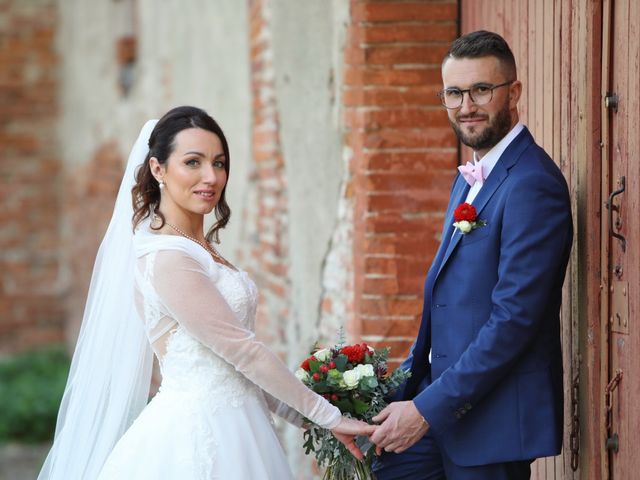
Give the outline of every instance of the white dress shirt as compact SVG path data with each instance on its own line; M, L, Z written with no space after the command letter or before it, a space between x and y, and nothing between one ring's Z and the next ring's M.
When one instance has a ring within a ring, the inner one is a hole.
M483 173L483 177L486 181L495 165L500 157L509 145L523 129L524 125L519 122L510 130L510 132L506 135L479 160L475 150L473 154L474 162L476 165L480 164ZM482 183L476 182L470 189L465 201L467 203L472 203L482 187Z

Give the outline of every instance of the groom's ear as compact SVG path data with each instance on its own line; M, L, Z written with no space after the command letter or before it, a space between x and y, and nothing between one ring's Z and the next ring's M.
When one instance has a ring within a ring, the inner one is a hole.
M164 171L164 169L156 157L151 157L149 160L149 166L151 173L154 177L155 179L159 181L163 179Z
M516 109L522 92L522 84L519 80L515 80L510 86L509 91L509 103L510 109Z

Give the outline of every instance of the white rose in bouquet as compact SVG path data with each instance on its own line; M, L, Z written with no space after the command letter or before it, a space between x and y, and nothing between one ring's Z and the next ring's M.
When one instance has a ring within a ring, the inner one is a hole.
M299 380L303 382L307 382L310 378L308 373L305 369L300 368L296 370L295 375Z
M343 379L346 385L349 389L355 388L359 383L361 376L360 372L356 369L346 371L343 375Z
M360 364L355 367L355 369L359 372L361 377L370 377L375 375L373 365L369 364Z
M329 358L331 353L330 350L325 348L317 351L313 355L318 361L323 362L327 361Z

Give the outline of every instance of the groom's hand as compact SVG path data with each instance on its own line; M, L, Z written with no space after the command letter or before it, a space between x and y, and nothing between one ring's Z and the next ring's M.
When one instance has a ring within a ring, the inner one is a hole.
M383 449L388 452L401 453L410 447L426 434L429 428L428 424L417 409L413 401L392 402L379 414L372 421L381 423L371 437L371 441L376 445L376 452L379 456Z

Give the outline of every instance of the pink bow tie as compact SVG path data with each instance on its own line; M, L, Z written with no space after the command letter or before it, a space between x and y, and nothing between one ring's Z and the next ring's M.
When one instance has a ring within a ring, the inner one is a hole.
M479 164L472 164L471 162L467 162L467 164L465 165L458 166L458 169L466 181L471 187L477 182L481 185L483 185L484 179L482 171L482 166Z

